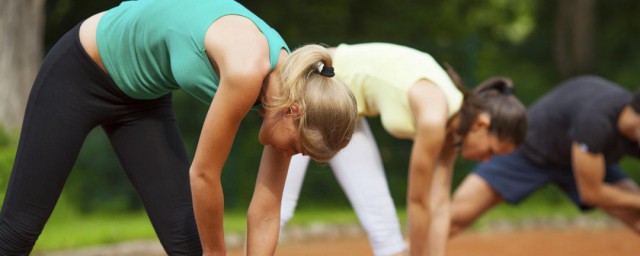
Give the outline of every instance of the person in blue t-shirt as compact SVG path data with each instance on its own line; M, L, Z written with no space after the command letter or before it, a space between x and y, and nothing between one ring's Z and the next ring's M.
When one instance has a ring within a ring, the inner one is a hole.
M522 146L510 154L493 158L486 163L479 164L455 191L451 209L452 213L451 236L455 236L491 208L504 201L516 204L547 184L554 184L564 191L580 209L587 210L596 207L619 219L638 234L640 230L640 190L635 182L626 176L617 164L623 156L640 157L640 90L633 94L612 82L596 76L581 76L564 82L533 105L528 112L529 121L526 139Z

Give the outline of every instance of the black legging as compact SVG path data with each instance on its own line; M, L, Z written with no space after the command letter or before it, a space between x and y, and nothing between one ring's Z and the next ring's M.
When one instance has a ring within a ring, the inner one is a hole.
M154 100L138 100L127 97L98 65L90 59L79 43L79 24L60 39L48 54L36 78L29 97L15 161L0 216L0 255L27 255L32 249L56 203L85 138L92 129L100 125L107 134L127 175L140 197L156 232L165 250L171 255L202 255L201 248L193 214L188 170L190 165L174 116L170 94Z

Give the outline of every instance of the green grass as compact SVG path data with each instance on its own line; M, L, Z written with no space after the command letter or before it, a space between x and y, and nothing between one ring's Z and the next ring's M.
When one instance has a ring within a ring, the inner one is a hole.
M549 205L551 204L528 203L526 202L521 205L517 206L506 204L499 205L485 214L474 223L471 229L476 230L486 230L491 228L496 222L507 223L516 228L525 225L532 220L539 221L553 225L554 221L558 222L569 221L573 220L581 216L586 216L590 218L607 218L606 214L599 210L595 210L582 213L571 203Z
M64 194L36 244L34 251L51 251L100 245L140 239L157 239L153 229L145 213L141 211L133 213L105 213L84 215L77 212L72 203L68 202ZM571 220L583 215L568 199L553 187L547 187L532 196L517 206L502 204L491 210L477 221L471 228L475 230L484 230L493 228L492 224L496 222L507 223L514 227L525 224L531 220L541 220L543 224L547 220ZM317 206L298 209L288 225L293 226L310 226L316 223L326 223L334 225L339 225L343 224L354 225L358 223L357 217L350 207L323 207ZM226 234L241 234L245 232L246 226L246 214L244 209L226 211L224 223ZM398 214L402 226L406 231L406 212L404 208L398 208ZM594 211L586 214L594 218L606 218L605 214L600 211Z
M145 239L157 239L156 235L150 222L145 212L121 213L80 214L75 211L70 209L65 202L60 202L45 227L35 246L34 251L51 251L108 244L132 240ZM246 215L239 212L230 212L225 214L225 231L228 233L243 233L246 226Z
M604 212L598 209L583 212L566 196L557 188L553 186L547 186L532 195L518 205L514 205L503 203L490 210L483 216L476 221L471 228L474 230L483 230L490 229L492 225L497 222L507 223L515 228L526 225L531 225L531 220L540 221L540 225L546 223L552 226L554 221L562 224L580 217L587 217L593 219L599 219L610 218Z
M70 210L61 209L57 208L46 226L35 247L34 251L48 251L107 244L139 239L157 239L149 220L144 212L132 213L101 214L81 215ZM517 225L527 220L534 219L573 219L581 214L572 204L544 205L532 200L528 200L518 207L503 204L490 211L475 224L471 229L487 229L493 221L504 221ZM309 226L315 223L344 224L355 224L359 221L351 208L308 208L298 210L289 225L298 226ZM244 233L246 226L246 215L243 210L225 212L225 233L230 234ZM406 211L400 207L398 214L402 225L406 228ZM598 211L588 214L598 218L605 215Z
M521 227L527 225L531 225L531 221L538 221L542 224L554 225L554 221L558 223L566 223L579 217L587 217L591 219L599 219L610 218L602 211L597 209L590 211L582 212L557 188L553 186L548 186L538 191L518 205L514 205L503 203L490 210L476 221L470 228L472 230L484 230L491 229L496 222L507 223L515 228ZM351 208L320 208L316 209L311 208L297 210L295 215L290 222L290 225L306 226L316 222L335 223L347 223L351 224L359 222L356 216ZM406 210L398 207L397 212L402 227L406 230Z
M155 234L151 225L145 213L141 213L117 214L91 215L86 216L73 214L74 215L63 216L59 214L53 216L47 224L35 246L34 251L46 251L85 247L94 245L107 244L130 240L141 239L155 239Z
M35 246L35 251L46 251L85 247L95 245L107 244L138 239L157 239L149 220L144 212L82 215L66 207L67 203L61 201L47 224ZM300 225L304 226L319 222L335 224L348 224L357 223L357 218L351 209L325 209L303 209L296 212L296 216L292 220L291 225ZM225 211L225 234L240 234L246 231L246 212L239 210Z
M63 201L58 204L35 246L34 251L51 251L108 244L139 239L157 239L149 220L144 212L82 215L67 207L68 203ZM357 218L351 209L331 209L323 208L321 209L302 209L296 212L296 216L291 220L291 225L300 225L304 226L320 222L334 224L350 224L357 223ZM246 231L246 212L239 210L225 211L225 234L240 234Z
M308 226L317 223L347 224L357 223L358 221L357 217L351 208L304 208L296 211L293 218L290 221L288 225L297 226Z
M148 218L144 212L126 213L114 213L82 214L78 212L69 201L64 192L58 203L37 242L33 251L49 251L85 247L94 245L107 244L136 239L148 239L156 237L152 227Z

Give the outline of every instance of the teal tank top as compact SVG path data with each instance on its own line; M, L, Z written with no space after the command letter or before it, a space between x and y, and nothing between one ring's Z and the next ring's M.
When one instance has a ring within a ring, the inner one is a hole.
M205 34L211 24L219 18L226 15L239 15L252 20L266 37L269 44L271 71L277 64L281 49L290 50L280 35L266 23L239 3L229 0L140 0L138 1L126 1L105 13L98 24L97 35L98 49L105 68L122 91L132 98L141 99L154 99L178 89L182 89L206 104L210 104L215 94L220 80L209 60L205 51L204 42Z

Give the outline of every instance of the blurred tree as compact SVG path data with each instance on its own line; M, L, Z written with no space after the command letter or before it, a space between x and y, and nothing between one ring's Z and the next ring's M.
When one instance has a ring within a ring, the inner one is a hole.
M469 87L490 76L501 75L513 77L517 84L519 92L535 91L531 97L539 95L551 84L546 74L552 63L550 56L549 32L538 26L539 20L545 20L547 7L555 6L553 1L526 0L513 1L505 0L471 1L465 0L416 1L404 0L391 1L381 0L327 0L323 1L293 0L253 1L247 0L241 2L279 31L292 48L308 43L324 43L330 46L335 46L341 43L357 43L377 41L406 45L429 53L440 63L446 62L456 67ZM393 138L381 127L379 118L371 118L370 124L380 149L392 194L397 204L404 205L406 195L407 173L411 141ZM346 205L346 201L329 168L321 165L311 165L301 192L300 208L319 204ZM472 163L460 162L455 170L456 182L463 178Z
M42 59L42 43L44 24L44 0L22 0L18 1L4 0L0 2L0 46L0 93L0 124L11 130L18 129L21 125L30 88Z
M45 49L49 49L60 37L80 22L92 15L118 5L118 4L124 0L107 0L93 1L71 0L46 0L46 21L45 42L44 40Z
M562 78L566 78L582 74L594 73L596 70L595 53L596 35L596 0L559 0L557 5L556 16L555 49L557 67Z
M516 85L517 96L529 104L558 84L565 76L559 68L579 66L583 69L597 73L629 87L636 86L640 67L640 37L636 33L640 28L640 19L634 18L640 10L640 1L622 0L597 1L593 0L487 0L483 1L451 0L418 1L404 0L325 0L321 1L301 0L237 0L278 31L292 48L309 43L322 43L332 46L342 43L355 43L381 41L406 45L429 53L440 63L447 62L456 68L470 87L490 76L501 75L511 77ZM75 203L83 209L90 211L106 207L129 209L139 209L137 197L120 167L105 136L100 130L92 132L87 140L66 188ZM227 207L245 209L251 197L262 147L256 139L261 120L255 113L249 113L242 124L222 177ZM81 0L46 0L46 20L45 49L49 48L67 31L85 18L119 4L120 0L85 1ZM382 127L378 118L371 118L370 124L380 148L392 193L397 204L404 205L408 163L411 141L394 139ZM301 205L348 205L328 166L312 164L303 188ZM193 155L207 107L185 93L177 91L174 95L175 111L189 156ZM457 165L454 179L456 185L475 163L460 161ZM2 2L0 13L5 12L7 3ZM560 58L570 60L567 65L559 63ZM558 54L560 42L564 50ZM563 39L556 39L558 32Z
M610 0L606 1L598 1L597 10L597 23L599 27L597 35L598 44L596 46L598 69L598 73L619 83L632 90L638 89L640 85L638 82L638 70L640 70L640 48L637 46L640 41L640 34L636 33L640 30L640 19L635 18L640 12L640 1L622 0Z
M108 140L101 128L96 128L87 137L77 161L65 187L65 193L78 209L84 212L135 210L141 209L142 206L135 191L126 177ZM79 0L47 0L45 8L46 12L46 31L44 37L44 49L50 49L58 39L80 22L94 14L118 5L122 0L85 1Z

